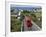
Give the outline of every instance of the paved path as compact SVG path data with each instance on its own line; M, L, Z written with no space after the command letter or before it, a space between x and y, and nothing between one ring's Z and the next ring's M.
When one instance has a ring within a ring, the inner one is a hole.
M39 26L35 23L32 21L33 26L29 29L25 26L27 25L24 25L24 31L37 31L41 30Z
M39 26L32 21L33 26L32 27L32 31L36 31L39 30L37 31L41 30Z

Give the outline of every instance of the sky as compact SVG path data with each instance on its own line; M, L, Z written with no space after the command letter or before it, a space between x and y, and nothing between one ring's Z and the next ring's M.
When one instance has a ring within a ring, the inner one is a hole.
M13 9L19 9L26 10L30 10L34 8L41 8L41 6L29 5L18 5L12 4L9 6Z

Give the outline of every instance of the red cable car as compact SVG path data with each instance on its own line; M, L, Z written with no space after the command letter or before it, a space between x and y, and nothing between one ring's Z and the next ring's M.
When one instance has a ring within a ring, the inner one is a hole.
M31 20L27 20L26 25L27 23L27 27L32 27L32 25Z
M25 18L27 27L32 27L32 24L30 16L26 16Z

